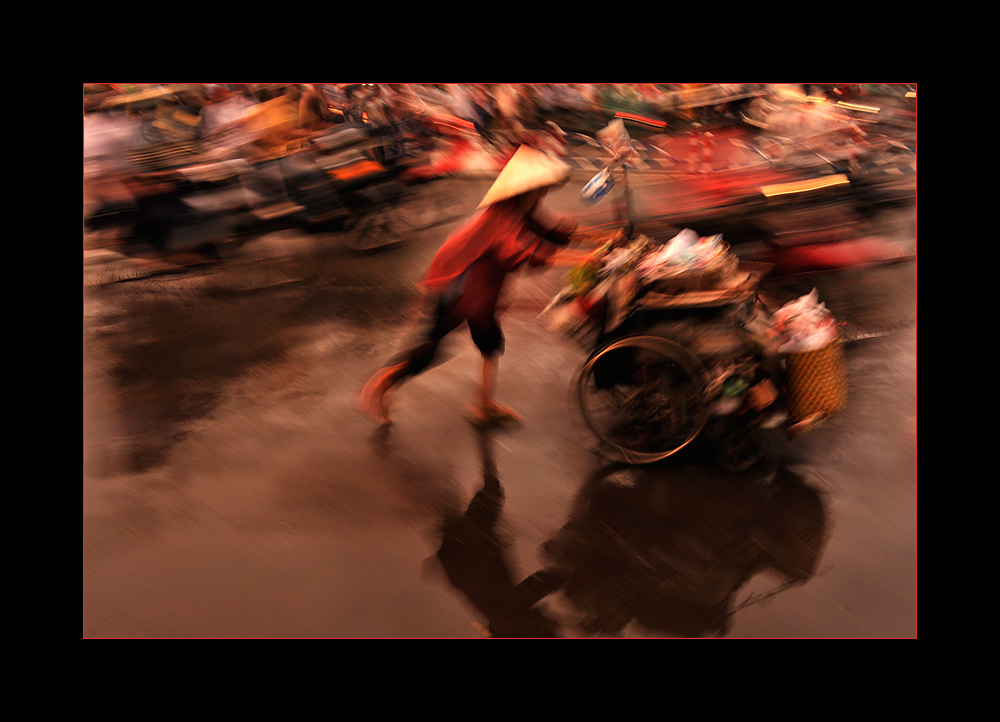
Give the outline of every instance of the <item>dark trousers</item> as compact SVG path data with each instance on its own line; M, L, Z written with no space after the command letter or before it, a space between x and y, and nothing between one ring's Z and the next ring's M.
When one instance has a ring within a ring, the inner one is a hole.
M470 314L465 311L460 299L447 303L439 297L428 299L429 308L414 344L393 359L387 366L394 366L405 362L407 366L403 372L404 377L412 377L424 371L432 365L437 358L441 341L463 323L467 323L473 342L484 356L502 355L505 341L503 333L495 314Z

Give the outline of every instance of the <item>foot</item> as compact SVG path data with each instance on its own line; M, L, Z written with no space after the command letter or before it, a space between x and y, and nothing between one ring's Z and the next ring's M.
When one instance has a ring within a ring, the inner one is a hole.
M381 426L387 426L392 424L392 420L389 414L386 400L387 390L386 380L388 374L382 374L368 382L356 402L356 408L367 416L373 421Z
M490 403L486 405L479 404L467 406L465 412L466 417L477 427L508 424L516 424L522 422L522 417L509 408L495 403Z
M356 400L355 408L364 414L377 424L381 426L388 426L392 424L392 420L389 415L387 407L383 399L370 398L363 394Z
M522 417L510 408L494 403L490 403L488 410L488 414L495 422L502 423L520 423L523 421Z
M465 418L471 423L478 428L485 428L492 425L492 419L477 406L470 406L465 407L464 414Z

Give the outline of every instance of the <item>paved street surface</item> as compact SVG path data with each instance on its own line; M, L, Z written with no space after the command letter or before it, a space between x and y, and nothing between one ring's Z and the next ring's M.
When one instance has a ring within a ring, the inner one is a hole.
M911 208L882 213L871 229L903 261L769 281L769 290L789 301L814 289L856 340L846 346L851 399L846 411L794 442L775 434L767 461L742 475L725 474L701 451L646 468L612 468L599 456L568 391L584 350L544 329L536 316L561 285L558 268L518 278L504 323L509 348L501 365L499 398L525 415L524 426L481 435L461 416L474 389L480 364L467 334L455 333L446 362L403 387L394 406L395 426L378 430L352 407L366 376L397 349L411 320L412 287L455 222L416 233L406 245L369 256L352 253L336 235L279 230L227 250L223 260L118 283L87 282L84 309L84 636L89 637L479 638L485 636L641 637L914 637L916 633L916 306L915 209ZM586 215L595 224L613 221L613 204L583 210L573 184L549 199L553 208ZM453 184L471 212L490 182L470 180ZM120 258L100 265L101 273L142 273ZM757 253L761 247L749 238L736 252Z

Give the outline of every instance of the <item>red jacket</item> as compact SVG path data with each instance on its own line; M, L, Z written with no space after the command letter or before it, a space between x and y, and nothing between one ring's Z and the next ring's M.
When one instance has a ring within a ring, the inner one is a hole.
M569 244L569 235L577 225L567 219L543 219L539 212L524 217L514 212L510 202L499 202L488 207L447 239L437 253L421 283L424 288L460 305L467 318L490 319L495 313L506 276L525 265L545 265L558 247Z

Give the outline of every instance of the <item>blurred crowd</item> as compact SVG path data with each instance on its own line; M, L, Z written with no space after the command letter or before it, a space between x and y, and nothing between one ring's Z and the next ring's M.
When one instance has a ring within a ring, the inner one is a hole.
M207 84L135 86L108 84L85 86L84 109L86 114L123 114L142 124L141 141L147 144L196 141L217 156L239 147L253 155L256 145L265 154L279 139L286 146L297 139L321 132L342 124L362 123L370 127L388 127L416 119L431 119L438 131L450 123L454 130L471 129L485 141L498 146L528 141L535 132L548 128L547 122L558 122L569 130L592 133L607 123L608 111L632 111L659 120L675 103L667 102L671 92L666 86L570 84Z
M475 167L497 172L509 150L534 139L554 108L575 106L588 113L586 86L563 102L530 86L492 85L356 84L203 84L85 85L84 90L84 132L85 220L89 227L106 222L132 224L138 229L132 234L156 248L166 248L172 228L196 215L250 212L254 218L240 227L254 227L259 219L359 219L389 192L396 193L398 184L417 183ZM150 239L146 228L158 229Z
M800 85L724 84L335 84L88 84L84 86L84 117L102 114L124 115L141 126L140 143L199 142L201 151L217 157L236 150L247 155L273 153L276 145L286 149L297 141L345 123L363 123L370 127L390 127L413 119L443 118L457 128L472 129L481 139L496 146L516 145L556 126L562 130L592 135L615 116L625 117L652 132L696 128L732 122L768 127L784 135L806 132L795 125L816 125L820 116L805 99L824 98L863 103L877 97L880 104L912 96L912 108L915 112L915 87L906 84L876 86L852 84ZM902 119L907 120L905 101L901 101Z
M754 139L757 151L774 163L789 164L804 152L809 162L861 157L858 147L877 116L879 129L915 136L915 85L633 84L384 84L362 83L302 84L84 84L84 150L85 212L89 217L152 198L176 211L178 194L195 190L242 188L239 203L270 208L275 204L307 206L315 185L302 168L308 160L326 179L332 174L340 178L347 163L376 180L382 170L396 171L405 183L459 174L496 173L521 144L566 157L583 143L600 146L599 135L613 120L624 119L631 137L655 146L658 138L674 133L701 135L702 150L711 146L711 130L728 125L741 126Z

